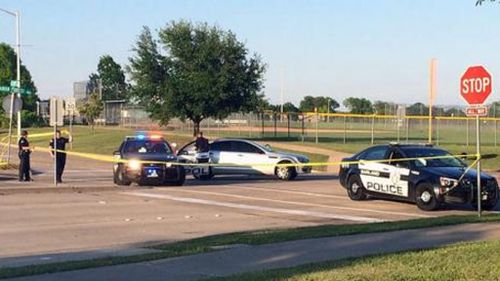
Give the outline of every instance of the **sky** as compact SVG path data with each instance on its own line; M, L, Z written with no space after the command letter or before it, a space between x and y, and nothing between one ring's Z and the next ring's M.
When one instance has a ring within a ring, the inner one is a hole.
M0 0L0 8L21 12L22 59L29 69L42 98L53 96L72 96L73 82L86 80L91 72L95 72L99 57L109 53L119 64L126 65L135 41L143 26L158 30L173 20L187 19L196 22L206 22L234 32L240 41L244 42L251 53L258 53L267 65L264 93L272 103L280 103L282 89L285 102L289 101L298 104L304 95L329 96L340 102L350 96L401 103L427 102L429 87L429 66L431 58L437 58L437 91L436 104L464 105L459 93L459 79L469 65L484 65L493 76L493 92L488 101L499 100L500 82L496 84L496 74L500 74L500 4L486 3L476 8L474 0L360 0L356 1L336 0L198 0L16 0ZM0 41L15 44L14 18L0 12Z

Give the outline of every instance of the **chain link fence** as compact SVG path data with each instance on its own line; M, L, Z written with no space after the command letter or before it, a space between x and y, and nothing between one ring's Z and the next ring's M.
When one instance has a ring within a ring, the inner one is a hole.
M372 144L392 142L411 143L428 143L430 130L432 138L431 142L440 145L457 145L470 146L475 145L475 118L440 116L433 116L431 123L428 116L369 115L335 113L331 114L321 113L289 113L283 114L271 112L262 113L233 114L222 120L206 119L201 122L200 128L206 136L217 138L227 137L324 143L335 143L344 144L353 143ZM160 129L158 124L149 119L146 112L139 108L130 107L122 109L120 126L142 129ZM481 119L482 145L497 146L499 141L498 130L498 123L500 118L487 117ZM193 125L190 121L183 122L175 118L161 129L175 132L179 134L192 135L193 131Z

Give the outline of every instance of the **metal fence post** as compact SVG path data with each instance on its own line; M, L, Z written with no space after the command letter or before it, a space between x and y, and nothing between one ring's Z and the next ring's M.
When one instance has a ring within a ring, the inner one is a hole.
M410 124L411 118L406 118L406 143L409 143L409 134Z
M315 109L316 113L316 122L315 137L315 142L317 143L319 142L318 137L318 131L319 119L319 115L317 109Z
M374 142L374 134L375 118L375 114L372 115L371 126L371 143L373 146Z
M290 113L287 113L287 130L288 138L290 138Z
M303 113L301 113L302 119L301 117L302 121L301 119L302 123L302 142L304 142L305 136L305 118Z
M440 132L440 127L439 125L440 123L438 118L435 119L436 121L435 120L436 124L436 145L438 145L439 147L440 143L440 135L439 130Z
M346 118L347 118L344 114L344 123L343 128L344 126L343 142L345 145L346 141Z
M469 142L469 120L467 116L466 118L466 145L468 148L470 143Z
M264 113L261 113L261 138L264 138L264 132L265 134L264 127Z
M277 122L276 113L273 113L274 125L274 137L277 137Z

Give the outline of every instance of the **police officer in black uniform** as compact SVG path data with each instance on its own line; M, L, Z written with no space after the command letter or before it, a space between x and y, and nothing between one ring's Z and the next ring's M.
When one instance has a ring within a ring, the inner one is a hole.
M195 141L195 147L198 153L208 152L209 150L209 143L208 139L204 138L203 134L204 133L200 131Z
M69 138L62 137L61 134L60 130L58 130L57 129L55 139L56 137L56 147L57 151L56 156L56 179L57 183L62 183L62 175L65 167L66 161L66 153L61 151L64 151L67 143L72 142L72 137L73 136L69 135ZM51 154L53 158L54 156L54 139L51 139L50 144Z
M19 169L19 181L30 181L32 180L30 176L30 155L32 151L32 149L29 144L27 137L28 137L28 133L25 129L21 134L21 138L19 139L18 146L19 150L18 155L20 160Z

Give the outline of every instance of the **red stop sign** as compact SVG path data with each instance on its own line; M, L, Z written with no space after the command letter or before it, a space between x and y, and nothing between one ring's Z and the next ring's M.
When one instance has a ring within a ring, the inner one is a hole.
M486 69L482 66L473 66L468 68L461 78L460 85L460 90L462 97L466 100L468 104L473 105L482 105L491 93L492 89L492 81L491 76Z

